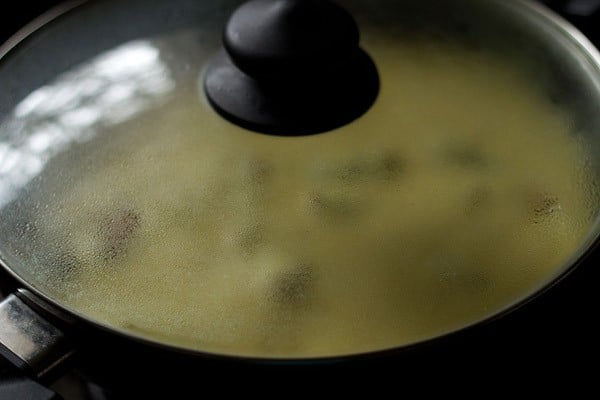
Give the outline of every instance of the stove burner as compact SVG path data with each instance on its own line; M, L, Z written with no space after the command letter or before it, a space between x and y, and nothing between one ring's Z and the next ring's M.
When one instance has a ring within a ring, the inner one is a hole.
M101 388L75 373L72 373L58 380L51 388L56 392L63 397L64 400L111 400L111 397Z

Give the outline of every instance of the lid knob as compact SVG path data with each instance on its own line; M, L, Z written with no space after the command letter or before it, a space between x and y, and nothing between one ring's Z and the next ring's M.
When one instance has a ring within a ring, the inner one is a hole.
M204 81L205 90L210 103L222 116L243 127L259 132L280 135L306 135L324 132L344 125L363 115L375 101L379 90L379 77L373 61L359 46L359 32L356 22L346 10L328 0L254 0L244 4L235 11L228 22L223 35L224 47L209 64Z

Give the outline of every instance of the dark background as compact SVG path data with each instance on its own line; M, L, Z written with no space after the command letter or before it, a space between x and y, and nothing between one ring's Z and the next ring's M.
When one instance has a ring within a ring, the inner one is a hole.
M600 331L597 326L598 314L597 307L600 303L599 273L600 249L584 263L549 292L522 308L499 320L454 338L441 350L434 346L412 359L424 360L421 355L431 356L431 362L441 362L446 366L456 363L472 363L476 370L480 364L482 369L488 368L490 364L510 363L522 377L545 370L560 375L564 373L576 373L583 377L591 373L598 376L598 356ZM558 11L577 26L600 48L600 0L548 0L544 2ZM32 19L58 3L54 0L23 0L19 2L10 2L0 7L0 42L4 42L7 38ZM215 0L198 0L203 1L219 1Z
M0 42L3 42L11 35L34 18L54 6L60 3L60 1L54 0L23 0L19 1L12 1L4 3L0 9Z
M568 19L575 24L590 37L596 41L600 40L600 0L539 0L559 12ZM50 8L62 2L55 0L22 0L3 3L0 9L0 42L2 42L8 37L36 16L41 14ZM590 19L590 10L594 17ZM217 0L207 0L210 1L219 1Z

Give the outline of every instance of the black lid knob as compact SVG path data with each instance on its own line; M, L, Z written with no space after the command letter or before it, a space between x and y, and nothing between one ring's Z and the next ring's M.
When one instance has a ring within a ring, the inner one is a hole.
M322 69L334 68L348 61L358 47L359 39L358 27L350 14L341 8L328 1L312 0L259 0L244 4L233 14L224 32L224 45L236 66L246 73L256 78L267 79L285 78L293 74L308 75L323 72Z
M224 48L211 62L205 75L205 90L210 103L224 117L241 126L259 132L282 135L307 135L334 129L355 120L370 108L378 94L379 80L376 68L368 55L359 48L359 31L356 23L350 14L339 6L327 0L254 0L240 6L230 18L224 33Z

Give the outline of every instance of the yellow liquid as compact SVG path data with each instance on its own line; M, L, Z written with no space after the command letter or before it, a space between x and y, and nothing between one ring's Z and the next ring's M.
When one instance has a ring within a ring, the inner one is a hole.
M424 340L475 323L526 297L560 272L569 256L576 251L589 227L592 205L580 146L569 133L568 120L519 69L494 57L449 46L402 43L389 46L375 38L365 38L365 46L378 65L382 83L380 96L370 112L350 125L322 135L288 138L252 134L223 120L195 93L180 93L162 110L115 128L115 150L123 143L136 143L131 151L114 151L101 167L77 185L48 220L50 227L71 232L66 244L78 261L78 271L68 285L54 290L70 307L104 323L141 336L182 347L222 353L276 357L336 355L382 349Z

